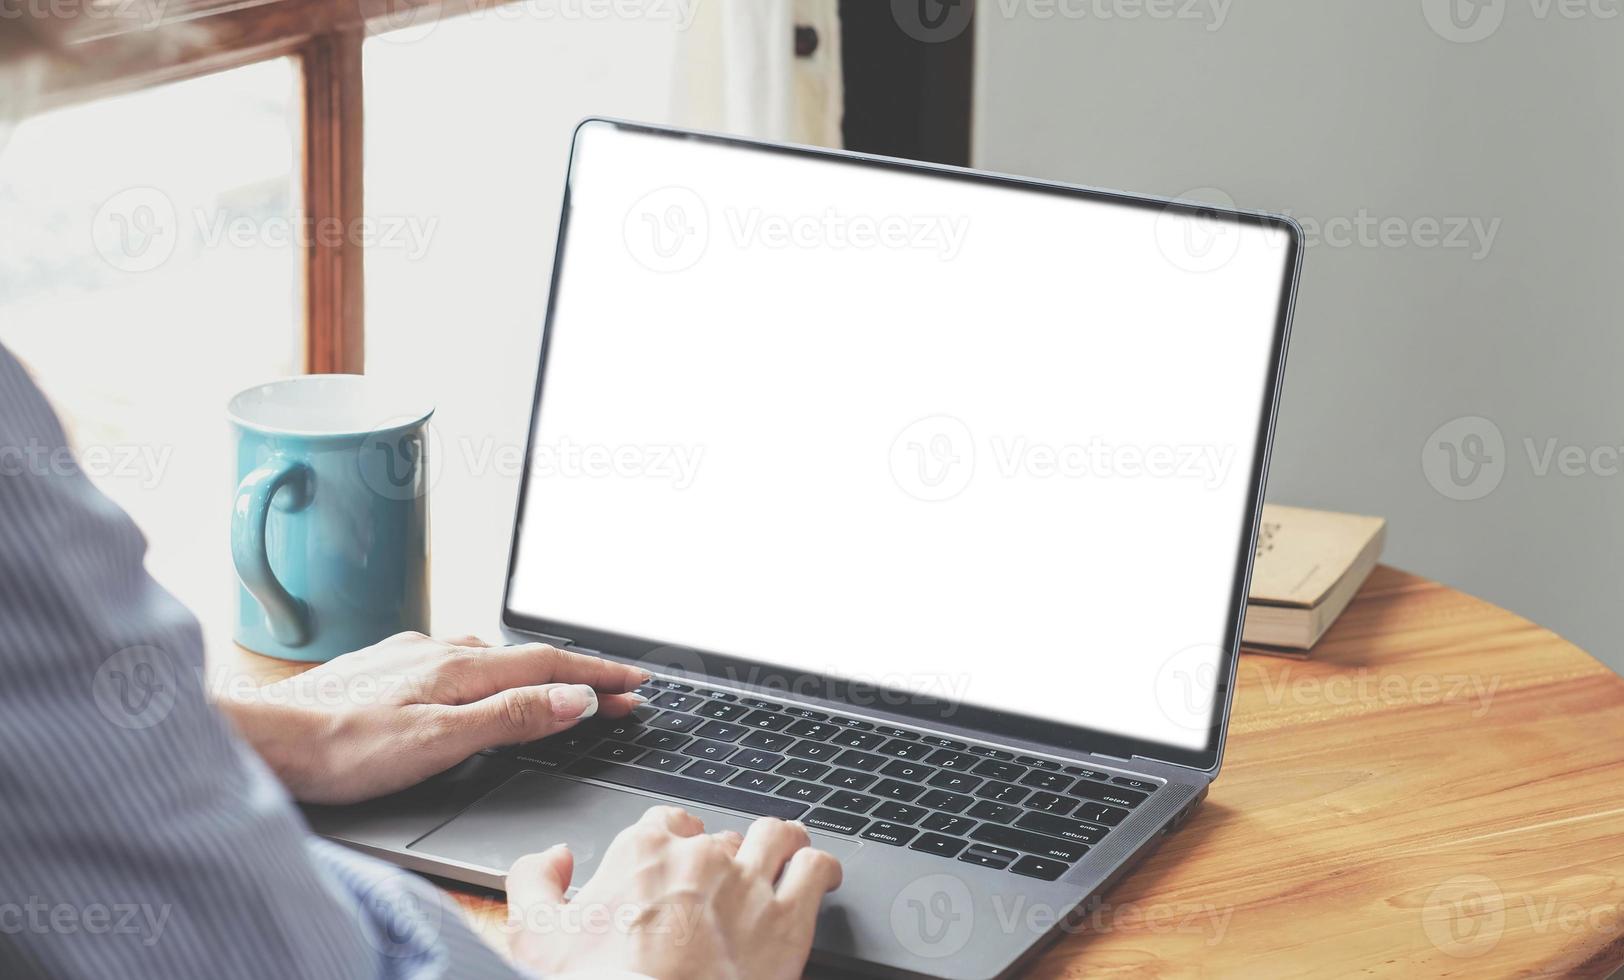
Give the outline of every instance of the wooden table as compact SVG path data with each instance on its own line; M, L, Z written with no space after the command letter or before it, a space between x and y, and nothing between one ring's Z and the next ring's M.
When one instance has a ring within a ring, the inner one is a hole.
M1380 567L1309 660L1243 655L1223 772L1197 816L1105 898L1101 911L1050 950L1031 970L1032 977L1133 976L1607 976L1624 961L1624 680L1563 639L1509 612L1416 576ZM493 940L502 908L486 897L457 895ZM285 676L287 666L263 660L264 677Z

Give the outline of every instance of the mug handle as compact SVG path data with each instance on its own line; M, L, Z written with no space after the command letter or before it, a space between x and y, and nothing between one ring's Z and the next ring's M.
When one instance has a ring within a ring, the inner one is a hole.
M304 601L292 595L277 579L270 565L266 542L266 531L271 501L285 485L296 498L288 502L287 509L297 509L308 503L310 468L305 464L277 454L244 477L238 487L234 502L231 526L232 553L236 572L243 585L263 609L267 628L276 641L288 647L301 647L309 641L311 632L308 606Z

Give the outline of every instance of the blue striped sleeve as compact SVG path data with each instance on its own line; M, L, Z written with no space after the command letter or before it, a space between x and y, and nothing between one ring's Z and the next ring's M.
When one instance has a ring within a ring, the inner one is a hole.
M58 421L14 357L0 347L0 976L88 978L362 978L515 977L516 972L474 935L432 887L385 865L314 840L283 788L205 700L200 630L192 616L143 571L144 539L129 518L94 488L73 463Z

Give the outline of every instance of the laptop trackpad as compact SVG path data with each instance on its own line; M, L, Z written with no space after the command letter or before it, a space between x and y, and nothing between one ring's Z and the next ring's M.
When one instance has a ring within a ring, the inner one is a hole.
M753 819L674 800L665 800L526 770L518 773L445 824L409 845L407 849L486 869L503 876L518 857L562 843L569 845L575 860L574 885L579 886L590 878L605 851L617 833L636 822L649 807L665 803L683 807L702 820L708 833L731 829L743 833ZM861 848L857 842L813 832L813 846L844 861Z

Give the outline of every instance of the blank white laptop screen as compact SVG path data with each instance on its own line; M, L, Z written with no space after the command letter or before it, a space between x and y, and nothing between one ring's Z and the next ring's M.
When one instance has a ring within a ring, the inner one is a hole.
M514 612L1191 749L1209 742L1212 694L1225 651L1291 246L1282 225L630 130L589 122L577 139L541 398L508 600Z

